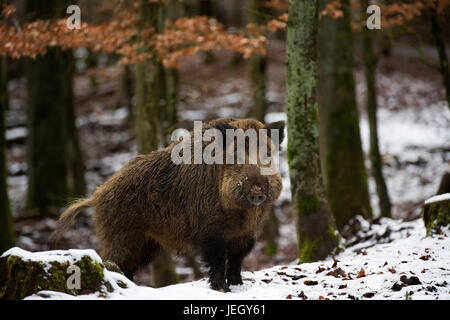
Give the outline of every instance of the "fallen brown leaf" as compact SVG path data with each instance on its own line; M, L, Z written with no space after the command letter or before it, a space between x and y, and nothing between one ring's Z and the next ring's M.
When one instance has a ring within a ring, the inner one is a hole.
M356 277L357 279L363 277L365 277L366 276L365 271L362 267L361 269Z

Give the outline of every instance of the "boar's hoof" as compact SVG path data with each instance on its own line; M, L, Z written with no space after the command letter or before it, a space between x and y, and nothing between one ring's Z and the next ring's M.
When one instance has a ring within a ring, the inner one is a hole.
M237 278L237 276L229 276L227 280L227 284L230 285L243 285L243 282L241 277L240 274Z
M228 284L223 280L222 281L216 280L212 280L210 284L211 289L218 291L229 292L231 291Z

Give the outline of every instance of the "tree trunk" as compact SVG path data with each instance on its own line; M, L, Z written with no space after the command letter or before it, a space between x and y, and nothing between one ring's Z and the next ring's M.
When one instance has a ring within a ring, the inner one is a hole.
M177 104L178 80L178 70L171 68L166 68L165 71L166 95L166 120L165 118L166 125L166 129L164 135L166 145L170 144L170 136L172 131L176 129L178 122Z
M237 29L239 29L243 27L244 23L244 15L243 15L245 8L247 5L247 1L245 0L232 0L232 8L231 10L232 16L230 20L230 25ZM255 0L251 0L249 1L253 1Z
M438 15L435 7L431 13L432 32L435 42L439 57L439 64L440 64L439 68L443 81L446 93L446 97L448 104L449 109L450 107L450 73L449 64L446 52L446 48L445 43L442 36L442 31L438 19Z
M179 78L178 74L178 70L173 68L165 68L164 70L165 80L165 89L166 97L165 95L166 106L165 119L163 119L165 125L165 129L163 133L163 138L166 145L170 144L170 136L172 131L176 129L178 122L177 104L178 100L177 91L178 93L178 82ZM181 6L178 0L171 0L165 7L165 14L167 20L174 21L180 16L180 10Z
M266 74L267 64L266 57L259 53L255 53L250 58L249 64L250 70L250 77L251 89L253 104L253 115L255 119L264 122L264 118L266 114L267 107L266 92ZM250 0L249 9L249 14L248 19L250 24L262 24L264 20L260 14L265 11L263 7L265 0Z
M158 148L158 123L159 101L157 94L156 95L158 82L157 69L155 66L157 63L156 56L151 59L147 59L136 65L136 129L138 153L148 153ZM145 0L140 0L140 7L139 32L149 26L157 28L158 20L159 4L155 3L149 3Z
M84 157L80 146L76 124L76 118L73 93L73 77L75 73L75 63L72 50L69 50L62 53L65 65L67 66L65 72L61 75L63 78L63 85L64 89L63 96L66 102L64 104L66 107L66 120L68 151L68 173L70 190L72 195L76 197L81 197L85 195L86 191L85 170Z
M132 75L131 66L129 65L125 65L123 70L123 74L121 78L122 96L122 100L127 109L128 113L127 120L128 123L134 123L135 119L135 117L132 100L133 96L133 79Z
M62 94L64 85L60 79L64 68L62 61L62 50L55 48L50 48L45 56L39 56L34 60L27 60L26 73L28 94L27 101L27 125L28 129L27 142L28 186L26 206L29 209L37 208L41 214L45 214L48 207L53 206L59 207L64 205L63 200L70 196L69 187L67 161L66 162L68 152L67 147L68 143L65 132L65 114L67 109L64 105Z
M265 254L268 256L273 256L277 253L278 249L278 243L277 239L279 235L279 224L273 206L265 210L268 210L268 219L265 224L263 230L263 236L265 243Z
M287 151L291 183L291 190L297 219L298 242L300 263L310 262L325 258L338 246L338 236L331 211L328 204L322 179L319 152L316 91L317 81L317 67L316 44L318 17L318 2L310 0L290 0L287 33L287 95L286 99L287 115L288 145Z
M359 119L356 102L354 77L353 72L353 38L351 26L350 0L342 0L343 18L333 19L329 16L322 17L319 26L318 48L319 52L319 75L318 98L320 119L322 164L325 172L325 181L330 206L334 214L338 229L342 230L349 220L357 215L361 215L366 218L370 218L372 214L369 197L364 159L361 143L359 127ZM320 0L320 10L322 10L330 0Z
M244 20L246 20L243 13L247 11L246 7L247 5L247 1L239 0L232 0L232 15L230 23L232 27L238 30L242 29L242 27L246 24ZM230 64L231 67L236 67L240 65L244 60L242 54L237 52L234 52Z
M214 11L215 7L213 0L199 0L199 4L198 11L200 16L214 17L215 9ZM215 59L214 52L211 50L209 51L204 52L204 63L206 64L210 64L214 63Z
M84 169L76 131L72 89L73 61L71 51L65 52L58 48L49 48L46 54L38 56L34 60L26 59L27 99L27 124L28 130L27 141L28 187L26 203L26 208L30 210L36 210L38 214L46 214L50 212L51 208L64 206L74 192L79 195L84 194L85 185L84 180ZM25 9L27 21L33 21L37 19L46 19L58 17L65 14L66 2L48 1L44 3L28 0L25 4Z
M5 128L5 115L7 108L8 101L7 94L7 82L6 61L6 57L0 57L0 254L12 247L15 246L15 236L11 213L9 203L7 188L7 176L6 153ZM3 1L0 0L0 8L2 7Z
M136 66L136 126L138 153L145 154L154 151L161 145L165 144L162 138L161 133L165 126L159 126L161 118L161 112L166 113L167 109L162 110L162 104L166 107L165 99L167 99L164 69L161 63L155 55L151 60L145 60ZM167 285L179 282L171 256L168 252L162 250L152 263L152 277L155 286ZM154 2L151 3L146 0L140 0L140 6L139 33L146 27L150 26L160 31L162 27L164 9L162 4Z
M370 157L372 169L372 174L375 180L378 197L381 216L386 217L391 217L391 203L388 192L382 169L382 160L380 155L378 139L377 112L377 105L376 72L376 66L377 62L373 50L373 30L363 27L362 33L363 37L363 60L365 73L367 94L367 99L366 103L367 107L368 119L370 131ZM361 0L361 13L362 21L366 21L366 9L369 5L369 0Z
M437 193L436 193L437 195L446 193L450 193L450 172L446 172L442 177L439 186Z
M450 223L450 199L447 197L443 197L442 199L438 199L430 200L426 201L423 208L422 216L426 229L426 235L428 236L434 234L443 234L443 231L447 229Z
M253 118L261 122L265 123L265 116L267 112L267 103L266 94L267 78L266 74L267 66L267 57L259 53L254 53L249 60L249 67L251 91L253 104L252 111ZM269 218L265 224L263 231L263 235L266 245L265 251L267 256L272 256L276 254L277 250L278 222L272 205L268 213ZM265 20L261 14L266 13L267 9L263 6L266 0L250 0L248 11L248 22L254 24L263 24Z

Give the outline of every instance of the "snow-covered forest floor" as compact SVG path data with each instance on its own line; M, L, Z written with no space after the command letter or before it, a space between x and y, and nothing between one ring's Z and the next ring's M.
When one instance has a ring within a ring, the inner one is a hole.
M383 219L372 225L370 232L383 234L385 228L392 229L391 236L396 240L388 244L380 244L385 237L375 236L367 244L374 245L360 254L353 252L365 237L351 240L353 233L345 234L347 243L352 245L337 257L337 265L353 280L345 280L326 274L334 270L332 260L300 266L289 265L298 257L294 218L290 201L289 181L285 156L282 151L281 168L284 183L282 196L275 205L275 212L279 221L278 252L270 258L264 254L265 243L262 238L244 262L245 279L243 287L233 287L230 296L208 290L205 280L159 289L137 287L126 290L124 297L117 291L112 297L145 298L183 297L204 298L277 298L296 297L303 292L309 299L328 298L360 298L366 293L374 292L376 298L405 298L405 292L414 291L412 297L449 298L449 285L440 286L449 274L449 237L424 238L423 222L419 218L424 200L434 195L443 174L450 169L450 111L445 101L440 75L411 57L411 53L393 51L391 58L384 58L377 71L379 95L379 133L386 179L394 209L394 218L411 222L392 221ZM105 181L136 153L134 131L126 124L127 110L120 98L120 67L106 67L97 76L99 87L93 91L90 78L83 75L76 76L75 83L79 134L86 161L87 194L91 195L94 188ZM251 104L246 64L231 68L232 54L217 53L215 63L205 66L200 56L184 62L180 71L179 115L181 127L192 129L193 120L210 119L226 116L249 117ZM24 82L22 78L9 83L10 107L7 114L8 184L19 247L32 251L55 249L47 238L56 226L55 217L36 218L23 216L23 211L27 182L26 176L25 141L26 136ZM266 120L283 118L285 83L284 42L272 41L269 50L268 89L269 113ZM58 248L97 248L89 211L80 217L73 229L64 236ZM360 127L364 151L368 151L368 126L364 108L364 78L359 66L356 73L357 95L361 111ZM192 270L184 257L176 257L176 270L183 283L194 279ZM401 285L400 276L413 277L413 271L423 284L411 288L405 287L400 291L390 290L396 281ZM135 282L140 285L152 285L147 267L136 275ZM370 179L369 184L374 212L378 213L374 182ZM367 276L355 279L363 267ZM307 286L304 282L311 280L319 284ZM428 255L432 257L427 260L419 258ZM322 267L327 271L315 273ZM368 158L365 167L370 168ZM388 271L393 267L397 272ZM267 278L273 278L269 284Z
M157 289L136 285L120 275L105 270L105 278L111 281L122 281L130 287L122 290L118 285L114 292L104 297L95 293L88 295L73 296L57 292L43 291L26 299L160 299L164 300L183 299L314 299L450 299L450 230L439 236L425 237L425 229L421 220L405 222L383 218L371 224L358 216L353 225L358 229L348 243L357 242L333 258L322 261L298 265L295 261L291 263L253 272L243 272L243 286L231 286L231 293L218 292L210 289L206 279Z

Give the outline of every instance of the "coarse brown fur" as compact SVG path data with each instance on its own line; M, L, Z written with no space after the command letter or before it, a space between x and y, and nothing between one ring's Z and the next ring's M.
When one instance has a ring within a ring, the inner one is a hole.
M175 164L171 159L172 148L180 141L176 141L168 147L148 154L135 156L105 183L97 188L91 198L78 201L67 209L59 219L59 235L71 226L77 214L85 208L90 207L94 208L93 221L96 234L100 241L100 254L103 259L115 262L130 278L137 267L151 262L161 247L176 253L181 253L191 250L198 250L210 269L210 280L212 289L228 291L229 284L242 284L240 273L242 260L252 249L255 237L264 219L265 208L270 205L278 198L282 188L280 173L264 176L260 174L260 165L250 164ZM223 132L228 128L261 129L265 126L256 120L244 120L229 118L222 118L203 124L203 131L209 128L217 128ZM260 205L254 205L248 201L252 195L266 200ZM284 122L280 122L266 128L284 129Z

